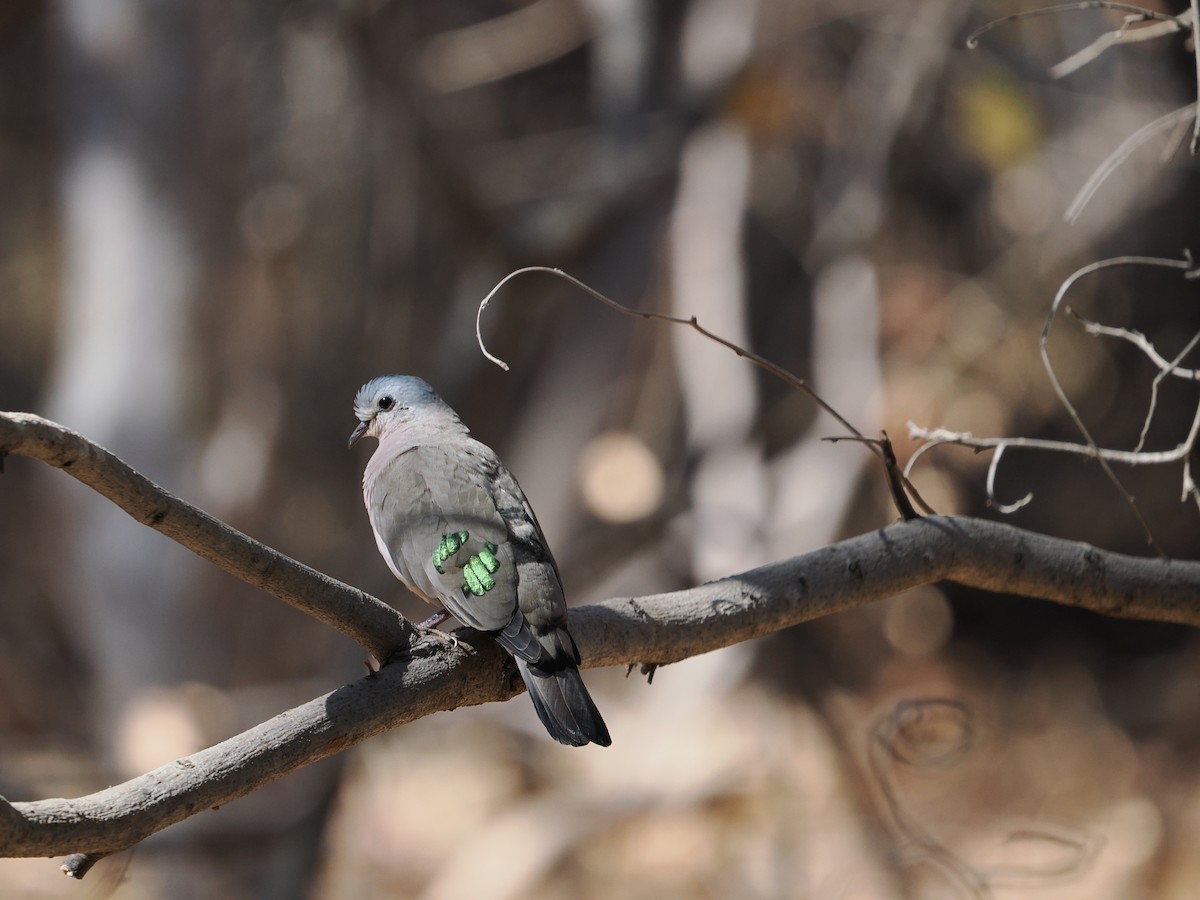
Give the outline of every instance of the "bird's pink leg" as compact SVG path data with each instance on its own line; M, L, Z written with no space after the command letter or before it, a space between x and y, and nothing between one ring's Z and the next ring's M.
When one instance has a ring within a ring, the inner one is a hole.
M450 613L444 609L440 609L417 626L422 629L432 630L451 617Z

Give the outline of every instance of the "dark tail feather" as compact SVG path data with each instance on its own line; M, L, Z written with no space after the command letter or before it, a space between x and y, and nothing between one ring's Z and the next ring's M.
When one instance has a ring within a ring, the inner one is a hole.
M563 666L555 671L534 667L517 656L518 668L527 687L539 718L550 735L561 743L573 746L582 746L592 742L605 747L611 744L609 732L598 710L587 691L578 669L570 665Z

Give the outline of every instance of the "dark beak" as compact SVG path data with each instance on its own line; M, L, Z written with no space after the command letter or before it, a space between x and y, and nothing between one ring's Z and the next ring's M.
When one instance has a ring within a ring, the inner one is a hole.
M369 425L369 421L360 421L350 436L348 443L348 448L353 447L365 434Z

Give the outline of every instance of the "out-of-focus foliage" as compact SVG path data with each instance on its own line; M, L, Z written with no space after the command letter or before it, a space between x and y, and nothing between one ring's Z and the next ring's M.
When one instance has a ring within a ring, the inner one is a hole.
M483 334L513 369L505 375L475 348L475 306L499 278L519 265L557 265L632 307L691 316L805 377L867 434L885 426L907 457L906 421L983 434L1075 438L1041 368L1036 341L1058 282L1086 261L1126 252L1176 256L1195 233L1192 162L1151 143L1111 177L1073 227L1060 217L1091 172L1128 134L1195 95L1192 55L1181 37L1117 48L1060 82L1046 69L1121 20L1101 10L1035 19L993 30L972 53L963 37L982 22L1029 5L938 0L693 0L225 2L24 1L0 8L0 407L45 413L101 442L165 486L282 551L424 617L378 559L357 491L365 453L346 451L354 389L371 376L395 370L427 377L519 476L550 538L573 602L672 589L821 545L892 519L882 478L860 446L819 441L838 430L801 396L690 332L618 317L547 275L519 278L489 307ZM1108 620L1039 603L927 589L766 640L660 670L652 683L606 670L586 673L615 737L611 750L569 751L545 740L525 701L435 716L170 830L89 875L115 897L607 897L1192 896L1200 789L1195 750L1196 638L1186 630ZM9 459L0 486L0 790L12 800L86 793L228 735L361 673L361 650L168 545L57 472ZM1136 522L1094 465L1013 452L1000 473L1001 498L1035 492L1016 524L1129 552L1147 552ZM1144 358L1065 323L1050 350L1068 391L1103 444L1135 443L1154 373ZM1086 315L1146 332L1173 354L1195 331L1194 285L1156 272L1120 271L1082 283L1070 301ZM1196 511L1178 503L1178 470L1125 473L1168 554L1196 558ZM916 482L939 511L984 514L983 458L943 448L918 466ZM46 860L0 861L7 897L77 896ZM1178 443L1192 386L1165 384L1150 445Z

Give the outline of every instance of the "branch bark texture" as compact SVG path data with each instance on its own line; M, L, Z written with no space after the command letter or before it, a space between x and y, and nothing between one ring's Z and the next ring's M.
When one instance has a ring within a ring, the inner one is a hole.
M35 458L60 469L101 494L138 521L168 537L236 577L263 590L350 637L381 660L408 648L415 636L414 627L388 604L292 559L246 535L163 489L102 447L62 425L28 413L0 412L0 463L6 454Z
M587 665L667 664L892 595L923 584L942 581L1049 600L1115 616L1200 625L1200 563L1125 556L981 519L931 517L896 524L783 561L682 591L635 598L617 598L571 610L571 627ZM221 743L129 781L82 798L0 803L0 856L45 856L81 852L93 857L126 849L153 833L198 812L227 803L299 767L338 752L370 736L437 711L507 699L522 689L507 656L491 641L463 631L459 642L421 633L395 614L412 638L382 671L326 694ZM350 634L338 617L362 608L346 599L368 596L287 559L169 495L81 437L35 417L0 413L0 452L24 452L66 469L138 517L228 570L255 583ZM378 644L383 630L357 625L355 630ZM255 567L262 559L277 559L264 571ZM280 572L288 572L287 590L280 588Z

